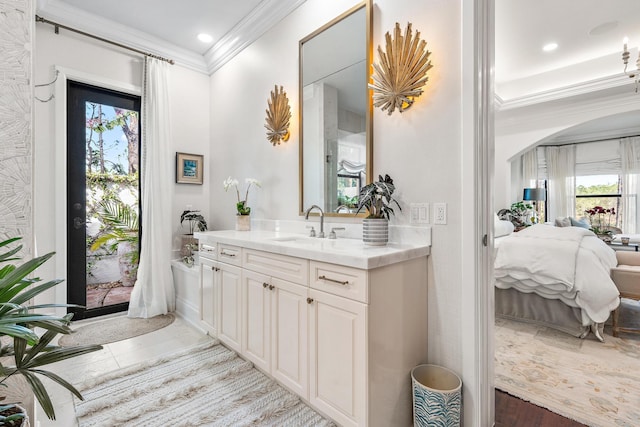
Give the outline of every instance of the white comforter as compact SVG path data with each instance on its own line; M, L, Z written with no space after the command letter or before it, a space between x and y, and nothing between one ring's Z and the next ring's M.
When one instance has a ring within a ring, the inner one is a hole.
M605 322L611 313L619 304L619 292L610 277L610 269L617 265L615 252L590 231L580 227L557 227L539 224L510 235L502 239L497 249L495 264L496 287L504 289L513 288L523 292L533 292L548 299L559 299L569 306L582 308L582 324L586 326Z

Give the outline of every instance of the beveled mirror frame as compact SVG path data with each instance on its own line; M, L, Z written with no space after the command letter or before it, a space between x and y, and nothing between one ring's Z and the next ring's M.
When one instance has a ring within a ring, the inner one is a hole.
M304 205L304 141L303 134L304 130L303 105L303 47L304 43L346 18L364 8L366 17L366 67L367 102L365 120L366 142L366 164L365 168L366 180L362 185L371 184L373 177L373 112L372 91L368 88L368 84L371 83L371 65L373 56L372 37L373 0L365 0L316 30L299 41L299 47L299 123L299 197L300 215L304 215L306 207ZM354 213L346 213L324 212L325 216L343 217L347 216L354 217ZM362 217L366 215L366 211L356 215Z

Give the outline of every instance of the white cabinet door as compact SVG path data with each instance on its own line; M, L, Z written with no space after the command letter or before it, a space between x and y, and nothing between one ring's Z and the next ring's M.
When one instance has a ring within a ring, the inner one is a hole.
M215 307L216 303L215 291L216 287L216 276L217 262L204 258L200 258L200 292L199 315L200 326L211 336L217 336L217 332L216 311Z
M241 268L223 263L218 264L219 271L215 272L218 276L219 296L219 301L218 338L229 347L237 352L241 352Z
M308 331L307 327L308 311L307 295L309 291L307 287L275 278L271 278L271 283L274 287L272 294L272 304L271 333L272 339L271 372L274 377L293 391L308 400Z
M269 276L244 269L242 280L242 326L243 330L242 337L242 354L265 372L270 372L271 310L271 297L273 285L271 285Z
M366 414L366 376L367 372L366 347L366 320L367 310L365 304L328 294L320 291L310 290L309 320L310 384L309 399L311 404L334 419L339 424L345 426L367 425Z

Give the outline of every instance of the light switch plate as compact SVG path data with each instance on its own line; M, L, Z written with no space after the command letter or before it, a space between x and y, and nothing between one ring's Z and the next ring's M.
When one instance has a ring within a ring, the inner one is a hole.
M410 224L429 224L429 203L410 203Z

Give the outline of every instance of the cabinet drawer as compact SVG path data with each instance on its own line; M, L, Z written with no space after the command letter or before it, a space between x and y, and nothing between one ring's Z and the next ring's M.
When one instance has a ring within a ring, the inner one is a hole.
M309 271L309 261L304 259L255 250L249 249L244 249L242 264L245 269L254 271L306 286L308 285Z
M199 255L204 258L213 260L217 259L217 248L215 243L200 243L199 248Z
M319 290L329 293L365 303L368 303L368 294L367 271L333 264L310 261L310 287Z
M237 246L230 245L218 243L217 248L218 250L217 255L219 261L227 263L232 265L241 266L242 258L241 256L242 252L242 248Z

